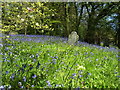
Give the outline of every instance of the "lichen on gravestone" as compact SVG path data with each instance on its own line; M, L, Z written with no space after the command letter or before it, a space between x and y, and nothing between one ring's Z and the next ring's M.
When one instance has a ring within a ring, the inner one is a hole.
M79 41L79 36L76 31L72 31L68 38L68 44L73 45L76 43L77 43L78 39Z

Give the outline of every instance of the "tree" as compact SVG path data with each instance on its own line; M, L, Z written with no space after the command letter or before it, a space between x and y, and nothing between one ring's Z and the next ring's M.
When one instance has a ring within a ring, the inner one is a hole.
M30 27L34 29L36 34L36 29L39 33L40 31L44 32L46 30L52 30L52 28L50 28L51 24L50 23L51 10L45 6L44 7L44 3L40 2L18 2L20 3L16 2L13 2L9 3L3 3L3 13L2 15L3 19L2 17L3 21L3 26L2 31L6 31L8 32L12 30L13 31L24 30L24 33L26 36L28 27Z
M99 38L97 39L98 41L97 44L100 44L100 40L98 40L100 38L97 37L96 36L96 32L95 34L96 28L96 27L101 19L102 19L106 16L110 15L112 10L117 6L113 3L98 3L90 2L84 6L86 6L86 8L88 15L88 24L87 33L85 39L86 37L85 41L87 41L89 43L95 44L96 40L96 38Z

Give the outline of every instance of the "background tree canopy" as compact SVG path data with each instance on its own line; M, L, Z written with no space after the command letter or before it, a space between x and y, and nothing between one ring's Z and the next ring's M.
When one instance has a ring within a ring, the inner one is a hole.
M92 44L96 44L100 45L101 42L104 42L104 45L107 46L112 43L113 44L118 46L118 48L120 44L118 38L120 38L120 12L120 3L116 2L103 2L105 3L99 2L43 2L15 2L5 3L5 1L2 5L2 32L6 34L8 34L14 31L18 33L19 34L35 34L42 35L40 34L68 37L68 35L72 32L70 31L75 31L79 34L80 38L81 41L85 41Z

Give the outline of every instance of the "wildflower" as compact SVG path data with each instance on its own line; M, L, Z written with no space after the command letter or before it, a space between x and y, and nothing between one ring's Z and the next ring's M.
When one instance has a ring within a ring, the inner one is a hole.
M36 59L33 59L33 62L36 62Z
M120 76L115 76L118 77L120 78Z
M23 84L20 82L17 83L21 86Z
M15 76L15 74L13 74L9 77L13 80Z
M26 68L26 64L23 64L22 67L25 68Z
M34 85L30 86L33 87L34 87Z
M0 47L3 47L3 44L0 44Z
M79 75L79 79L81 77L83 77L83 75Z
M34 69L32 68L34 67L30 67L30 70Z
M52 86L49 81L46 81L49 87L53 87Z
M95 60L98 61L98 59Z
M23 86L20 86L20 88L23 88Z
M22 68L19 69L24 72L24 69Z
M52 59L52 63L55 64L56 64L56 59Z
M33 78L36 78L37 76L35 74L31 77Z
M23 77L23 81L26 82L26 77Z
M10 71L6 71L6 74L10 73L8 72Z
M38 55L40 54L36 54L36 57L40 56Z
M72 76L75 77L76 75L76 73L73 73Z
M76 90L80 90L80 87L76 88L74 89Z
M4 87L5 86L0 86L0 89L3 89Z
M88 75L91 75L91 73L88 73Z

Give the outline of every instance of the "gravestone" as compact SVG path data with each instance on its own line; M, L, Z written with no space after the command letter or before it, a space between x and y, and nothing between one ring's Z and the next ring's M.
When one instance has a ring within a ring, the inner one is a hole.
M79 41L79 36L78 36L76 31L72 31L68 38L68 44L73 45L76 43L77 43L78 39Z

